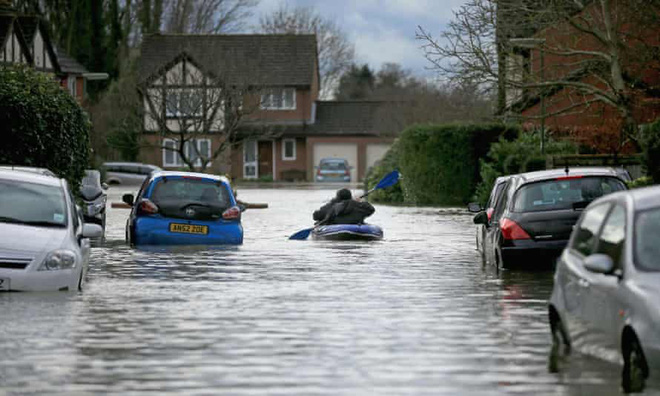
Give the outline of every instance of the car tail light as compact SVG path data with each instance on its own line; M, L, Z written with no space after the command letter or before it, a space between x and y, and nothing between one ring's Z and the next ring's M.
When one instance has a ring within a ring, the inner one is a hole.
M225 211L222 215L223 219L228 220L232 220L239 219L240 217L241 212L239 207L237 206L233 206Z
M138 214L156 214L158 211L158 207L151 201L147 199L142 199L139 204L138 207Z
M504 239L511 240L520 240L531 239L528 233L518 224L514 221L506 218L500 219L500 228Z
M346 169L344 172L345 177L346 176L349 176L350 174L350 170Z
M494 212L494 208L488 208L486 211L488 218L489 222L490 221L493 213Z
M321 173L321 169L319 169L321 168L317 169L317 175L319 175L320 177Z

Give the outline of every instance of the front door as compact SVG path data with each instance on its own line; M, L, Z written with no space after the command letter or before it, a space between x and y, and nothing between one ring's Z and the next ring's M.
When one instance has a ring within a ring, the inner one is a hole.
M269 141L259 141L258 144L258 172L261 177L264 177L268 175L273 175L273 142Z
M258 149L257 141L251 140L245 140L243 147L243 179L254 179L259 177L258 154Z

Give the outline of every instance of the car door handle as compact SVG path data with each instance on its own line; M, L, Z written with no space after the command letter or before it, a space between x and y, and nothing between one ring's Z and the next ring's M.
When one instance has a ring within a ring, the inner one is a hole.
M580 279L579 282L578 282L581 287L587 288L591 285L590 284L587 280L583 279Z

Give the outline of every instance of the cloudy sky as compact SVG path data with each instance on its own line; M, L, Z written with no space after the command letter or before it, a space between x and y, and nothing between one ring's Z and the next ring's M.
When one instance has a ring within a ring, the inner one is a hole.
M428 65L420 48L422 43L414 38L418 24L437 35L452 16L452 9L462 4L467 0L261 0L256 10L255 21L258 22L259 15L276 10L283 1L292 6L312 6L322 14L335 21L341 26L355 46L356 62L367 63L374 69L379 69L382 63L391 62L399 63L419 76L430 76L432 73L426 69Z

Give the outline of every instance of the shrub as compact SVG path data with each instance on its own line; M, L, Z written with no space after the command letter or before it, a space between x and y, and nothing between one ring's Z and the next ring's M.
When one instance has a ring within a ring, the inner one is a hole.
M400 137L398 150L400 170L404 178L405 202L420 205L462 205L471 198L479 178L479 159L485 156L491 144L501 137L512 138L518 134L518 127L497 123L490 124L470 124L460 125L456 124L440 125L413 126L404 131Z
M627 182L627 184L630 189L639 188L650 186L654 184L653 180L651 177L645 176L647 177L641 177L631 181Z
M645 167L647 174L652 180L656 184L660 183L660 120L658 120L653 123L644 127L642 131L642 143L644 167Z
M2 145L0 145L0 163L48 168L59 176L67 179L73 192L77 192L80 181L88 164L90 123L85 113L73 98L66 92L49 76L26 67L12 67L0 66L0 118Z
M480 164L481 181L476 189L475 200L483 205L487 202L495 179L499 176L545 169L545 159L540 150L540 134L522 133L513 141L502 139L491 145L487 158L482 160ZM548 137L545 143L545 155L577 154L578 150L576 145L568 141L558 141Z
M377 162L374 166L370 168L365 178L364 185L365 192L379 184L378 183L386 174L399 169L399 164L398 139L390 148L383 158ZM400 203L404 202L403 184L405 183L405 179L401 178L397 184L388 188L375 191L369 195L369 200L375 202Z

